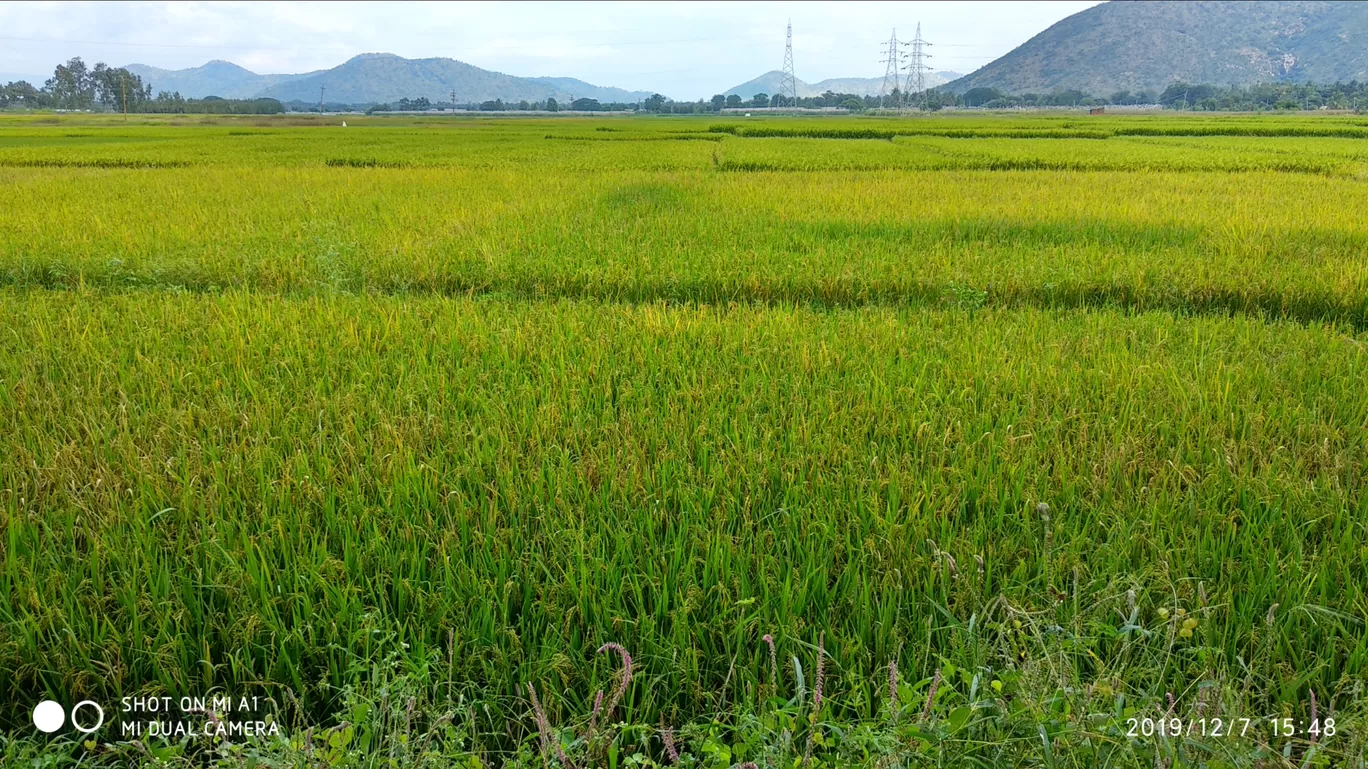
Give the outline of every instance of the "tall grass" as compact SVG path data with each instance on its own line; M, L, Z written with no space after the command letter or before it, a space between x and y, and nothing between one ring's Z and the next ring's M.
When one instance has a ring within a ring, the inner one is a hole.
M526 685L539 692L549 761L606 762L612 749L664 761L658 724L667 725L687 763L1010 763L1151 766L1157 761L1315 759L1362 760L1361 736L1315 749L1303 739L1231 747L1199 740L1141 746L1117 731L1133 712L1304 717L1312 691L1324 710L1359 724L1368 646L1364 625L1368 323L1367 203L1353 140L1222 136L1005 139L1002 131L1076 130L1061 120L940 119L943 130L998 131L999 136L858 141L706 134L710 120L541 121L360 122L347 128L265 121L121 126L86 117L50 126L0 119L0 465L0 701L226 691L272 697L295 731L277 763L377 766L376 740L393 745L395 766L543 761ZM18 763L46 753L120 761L142 747L29 741L22 707L1 714L0 758ZM635 674L613 716L588 727L596 690L613 693L622 664L594 651L611 641L631 652ZM1068 157L1095 170L964 170L976 162L1051 162ZM173 168L99 167L118 158L190 164ZM742 161L782 165L783 173L726 173ZM1272 162L1331 166L1333 173L1285 173ZM884 130L890 120L847 121L832 128ZM888 698L890 662L906 682Z
M737 688L763 672L762 631L798 639L825 628L843 669L860 681L901 647L948 655L925 623L940 607L962 616L972 598L938 566L941 551L986 568L973 600L999 595L1072 624L1107 615L1095 596L1137 589L1145 606L1195 600L1196 582L1205 581L1213 613L1207 660L1254 659L1264 614L1281 603L1278 633L1297 642L1258 659L1267 672L1289 664L1327 689L1359 670L1365 650L1353 607L1360 604L1363 433L1368 407L1358 388L1368 352L1333 329L1147 315L972 310L835 313L423 300L9 293L4 313L23 320L3 342L6 513L4 687L110 698L154 685L168 689L272 681L318 696L391 639L414 662L449 652L455 681L482 681L490 697L512 697L523 681L554 676L575 693L580 672L560 664L611 637L633 647L659 677L635 709L705 711L735 654L748 661ZM1180 670L1149 669L1126 683L1144 692L1185 686ZM1053 589L1095 608L1045 600ZM1034 507L1044 500L1054 512L1046 529Z
M610 301L731 302L836 306L940 304L956 286L981 291L988 306L1113 307L1339 322L1362 328L1368 323L1368 227L1356 211L1368 207L1368 195L1359 180L1271 172L1238 174L990 172L812 174L799 183L791 175L625 170L612 174L339 167L230 170L207 168L128 172L40 169L11 170L10 205L0 210L0 284L21 288L153 288L212 292L232 287L293 294L324 292L481 294L602 299Z

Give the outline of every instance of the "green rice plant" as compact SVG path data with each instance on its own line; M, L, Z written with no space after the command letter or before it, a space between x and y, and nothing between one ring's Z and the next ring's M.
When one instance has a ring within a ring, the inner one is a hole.
M1072 116L757 117L725 126L710 118L350 119L345 129L322 118L0 117L0 657L0 699L25 705L0 714L0 763L417 766L589 764L809 765L1352 765L1363 760L1368 419L1368 227L1363 151L1347 117ZM269 697L286 737L206 743L32 737L23 710L40 695L66 702L212 690ZM1341 738L1133 739L1128 718L1309 717L1315 707L1342 720ZM619 661L595 652L611 642L632 653L631 686ZM595 716L595 692L622 698Z
M1049 600L1052 589L1090 605L1118 583L1138 590L1142 605L1196 605L1199 580L1213 609L1205 665L1293 666L1326 692L1355 679L1365 649L1357 619L1361 489L1364 345L1335 329L1232 320L1024 311L813 311L372 298L292 300L250 296L26 294L6 296L6 316L23 320L4 344L7 539L0 666L6 689L116 698L130 692L281 681L322 715L358 664L404 645L410 663L442 651L456 686L482 681L492 704L517 693L521 681L561 677L575 712L587 712L578 676L556 661L613 637L648 661L672 659L629 712L704 712L738 654L751 655L732 688L760 678L764 664L753 644L760 628L794 639L825 629L841 669L865 678L900 646L950 654L947 637L923 624L938 604L957 614L994 594L1086 628L1084 605ZM1186 685L1186 667L1142 667L1125 684L1151 694ZM1314 659L1283 646L1255 655L1271 604L1320 608L1277 615L1278 630ZM965 567L981 556L985 572L966 583L943 567L943 552ZM1277 677L1258 676L1259 703L1283 700ZM1312 577L1291 585L1276 575L1291 571ZM1051 502L1048 522L1035 513L1038 500Z
M356 292L465 294L470 292L539 297L576 297L623 301L799 303L816 307L937 303L949 284L986 292L988 306L1102 306L1344 322L1362 328L1368 319L1368 231L1355 209L1368 205L1362 184L1355 179L1275 172L1211 173L991 171L817 173L800 185L786 174L647 171L630 167L610 173L411 168L168 169L132 172L112 178L95 169L11 169L10 206L0 210L0 283L17 287L141 286L212 292L229 286L284 293L309 292L320 286ZM859 149L858 143L831 141L834 153ZM898 144L874 143L880 153L908 152ZM807 146L826 140L755 140ZM915 205L873 205L875 200L916 201ZM735 153L724 141L723 161Z

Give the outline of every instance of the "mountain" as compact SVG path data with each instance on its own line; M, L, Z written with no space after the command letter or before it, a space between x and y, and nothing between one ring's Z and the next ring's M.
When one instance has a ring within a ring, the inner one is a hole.
M826 92L845 93L860 95L878 95L882 89L884 78L833 78L810 84L798 79L796 85L799 97L807 97L816 96ZM749 99L758 93L775 94L781 90L782 73L776 69L725 91L723 95L737 95L745 99ZM930 88L939 86L961 77L961 73L947 72L928 72L926 76L926 87Z
M1073 15L1048 28L1008 54L947 86L958 94L980 86L1015 94L1073 89L1103 96L1118 90L1162 89L1176 81L1225 85L1285 81L1329 83L1368 79L1368 2L1195 2L1114 0Z
M653 95L651 91L629 91L614 87L606 87L598 86L573 78L546 77L528 78L528 80L544 84L560 90L576 98L591 98L604 102L614 102L625 103L641 101Z
M215 60L197 68L171 71L134 63L127 68L152 86L153 92L178 91L188 99L214 95L226 98L272 97L283 102L298 101L316 103L321 91L328 103L370 104L396 101L402 98L426 97L435 104L450 104L453 91L458 104L498 99L509 101L556 99L560 101L586 97L605 102L635 102L649 97L652 93L597 86L572 78L525 78L489 71L450 58L406 59L390 53L361 54L334 68L299 74L257 74L230 62Z
M151 86L154 94L160 92L178 92L186 98L201 98L212 95L227 98L253 98L272 85L308 77L317 73L260 75L227 61L215 60L195 68L179 70L167 70L140 64L129 64L126 68Z
M283 101L317 101L320 87L324 87L327 101L357 104L389 102L404 98L426 97L435 104L451 103L453 97L458 104L498 99L516 102L521 100L536 101L551 97L560 101L586 96L588 90L621 95L624 101L636 101L651 96L649 92L629 92L618 89L603 89L572 79L566 80L584 87L585 91L562 88L554 83L555 78L523 78L486 70L450 58L407 59L391 54L361 54L335 68L267 88L260 95Z

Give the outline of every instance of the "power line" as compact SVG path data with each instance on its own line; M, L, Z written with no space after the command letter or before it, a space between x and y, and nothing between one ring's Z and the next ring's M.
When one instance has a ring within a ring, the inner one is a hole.
M880 89L880 107L888 107L887 99L891 97L896 103L899 90L898 62L899 58L897 35L895 27L887 44L887 49L883 61L886 65L886 70L883 82Z
M786 44L780 89L790 100L789 106L798 107L796 80L794 68L792 45L792 26L790 18L787 25L786 38Z
M931 56L925 52L925 48L931 45L921 37L920 23L918 22L914 39L904 44L910 46L910 54L908 58L906 85L904 92L904 96L909 106L915 102L919 109L925 109L926 93L925 76L930 67L924 61Z

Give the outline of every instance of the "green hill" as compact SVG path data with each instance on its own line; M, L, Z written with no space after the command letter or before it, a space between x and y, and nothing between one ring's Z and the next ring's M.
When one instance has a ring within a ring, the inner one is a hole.
M997 60L946 86L959 94L977 87L988 87L1009 93L1045 92L1072 89L1101 95L1118 90L1161 89L1177 81L1223 85L1283 81L1324 83L1368 79L1368 2L1190 2L1113 0L1064 19Z
M228 98L270 97L283 101L317 102L321 87L329 103L369 104L396 101L402 98L426 97L435 104L450 103L453 91L458 104L498 99L515 102L544 100L549 97L563 101L585 97L605 102L635 102L649 97L651 93L598 86L572 78L524 78L486 70L450 58L407 59L391 54L359 54L336 68L300 74L258 74L229 62L216 60L199 67L182 70L167 70L134 63L127 68L152 86L154 92L178 92L189 99L213 95Z
M202 98L208 96L219 96L225 98L252 98L260 94L263 90L279 83L310 77L317 73L285 74L258 74L230 62L215 59L199 67L180 70L168 70L141 64L130 64L126 68L152 87L154 93L163 92L177 92L187 98Z

